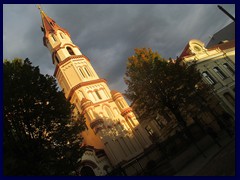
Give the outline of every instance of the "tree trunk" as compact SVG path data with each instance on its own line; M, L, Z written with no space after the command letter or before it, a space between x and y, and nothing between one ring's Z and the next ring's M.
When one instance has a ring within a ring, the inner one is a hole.
M181 112L177 109L172 109L172 112L175 116L179 124L182 128L182 129L187 137L189 138L190 142L194 144L194 145L203 156L204 157L206 158L207 157L201 149L197 144L196 141L191 132L190 129L188 129L186 121L181 114Z
M181 112L177 109L170 109L176 118L179 124L182 128L183 129L185 129L187 125L186 121L185 120L181 114Z

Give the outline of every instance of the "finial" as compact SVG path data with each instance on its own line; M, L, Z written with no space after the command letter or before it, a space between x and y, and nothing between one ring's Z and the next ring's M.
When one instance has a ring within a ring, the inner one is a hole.
M42 10L42 9L40 5L38 3L37 7L41 12Z

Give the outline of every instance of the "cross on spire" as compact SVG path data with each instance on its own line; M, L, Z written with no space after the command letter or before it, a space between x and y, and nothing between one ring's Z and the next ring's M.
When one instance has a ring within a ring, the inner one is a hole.
M39 3L37 6L37 7L41 12L42 10L42 9Z

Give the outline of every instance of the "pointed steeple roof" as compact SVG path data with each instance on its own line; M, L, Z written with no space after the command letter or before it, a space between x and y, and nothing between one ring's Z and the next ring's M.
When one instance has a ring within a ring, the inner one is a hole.
M38 4L38 8L40 11L41 16L42 20L42 25L41 29L44 33L43 42L46 47L46 43L48 39L49 34L53 34L52 33L56 34L57 30L61 30L62 31L68 35L70 38L70 35L67 30L66 30L58 25L55 21L48 16L46 14Z

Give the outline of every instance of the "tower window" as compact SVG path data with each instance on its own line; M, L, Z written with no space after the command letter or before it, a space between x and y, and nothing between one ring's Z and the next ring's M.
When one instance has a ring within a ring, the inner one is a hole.
M208 83L212 85L216 84L216 82L210 74L206 71L205 70L202 74L205 79L206 79Z
M86 77L84 73L80 67L79 70L81 74L85 79Z
M52 33L51 37L52 36L53 41L57 42L55 41L57 41L54 35Z
M84 69L85 71L89 77L91 76L87 68L85 66Z
M88 92L88 94L90 98L90 100L95 101L96 101L96 97L94 96L93 92Z
M61 38L64 39L63 33L60 33Z
M72 49L73 48L68 47L66 48L69 54L71 55L75 55Z
M223 73L219 67L214 67L213 69L218 75L221 79L224 79L228 77Z
M145 129L150 136L152 136L154 132L153 131L152 129L148 124L145 128Z
M99 89L99 92L105 99L108 98L105 93L103 89L101 89L103 88Z
M95 91L96 94L99 99L103 99L102 98L99 93L98 91Z
M235 72L233 68L227 63L224 63L223 66L225 68L230 72L233 74L235 74Z

